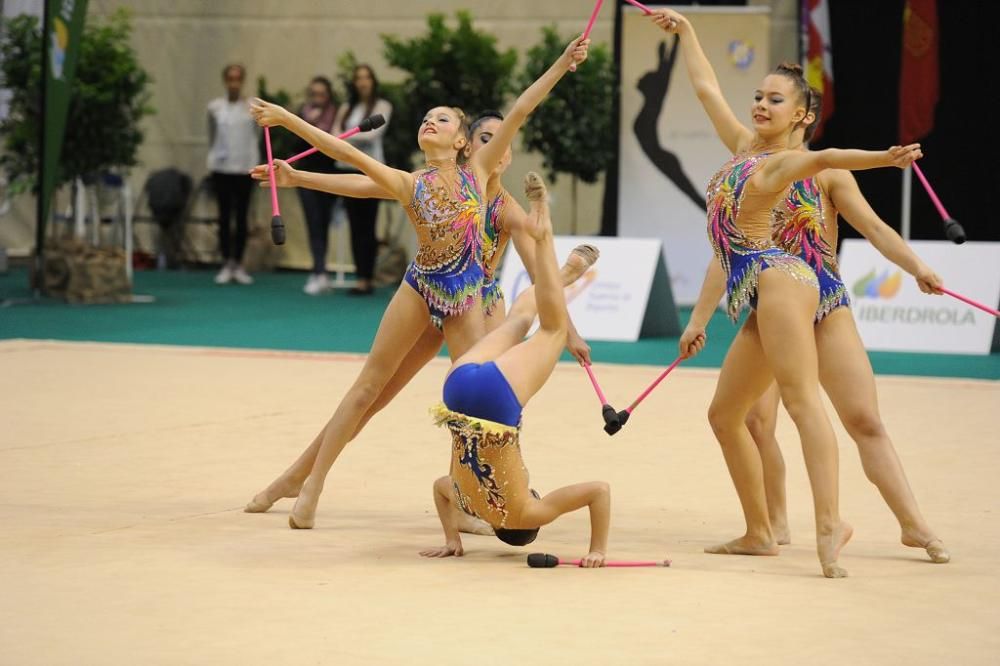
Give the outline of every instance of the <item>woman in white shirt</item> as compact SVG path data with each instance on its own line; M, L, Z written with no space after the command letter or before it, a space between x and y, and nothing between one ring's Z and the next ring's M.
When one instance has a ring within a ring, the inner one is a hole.
M358 125L365 118L378 113L385 117L386 124L374 131L358 134L347 141L379 162L385 163L383 140L392 111L392 106L388 101L379 97L378 81L371 67L365 64L359 64L354 69L348 89L348 103L340 107L334 126L338 134ZM344 202L350 222L352 251L356 268L357 286L349 291L355 295L370 295L373 291L372 281L377 250L375 226L379 203L378 199L345 198ZM338 162L338 166L342 171L360 173L347 163Z
M219 285L234 281L246 285L254 282L241 264L246 243L248 210L253 181L249 174L250 169L260 162L259 147L259 129L251 116L248 101L241 93L245 78L245 68L238 64L229 64L222 71L227 94L208 103L209 150L207 161L219 207L219 247L223 265L215 280ZM231 237L230 223L233 211L236 219L235 239Z

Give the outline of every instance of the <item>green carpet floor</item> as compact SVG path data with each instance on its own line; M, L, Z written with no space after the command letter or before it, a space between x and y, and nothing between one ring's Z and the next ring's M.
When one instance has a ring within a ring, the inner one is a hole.
M213 285L213 273L202 271L168 272L137 272L134 292L155 296L154 304L71 306L55 300L0 308L0 339L19 338L257 348L309 351L367 352L382 314L394 290L378 289L373 297L352 297L342 292L311 298L301 291L306 276L296 273L260 274L252 287ZM1000 355L980 356L871 352L870 357L877 373L886 374L1000 379ZM592 342L594 362L664 365L676 357L677 338L654 338L632 343ZM736 329L718 312L708 328L709 342L704 352L686 365L698 367L719 367ZM22 269L0 276L0 300L28 300L27 276ZM681 309L682 326L690 315L689 309Z

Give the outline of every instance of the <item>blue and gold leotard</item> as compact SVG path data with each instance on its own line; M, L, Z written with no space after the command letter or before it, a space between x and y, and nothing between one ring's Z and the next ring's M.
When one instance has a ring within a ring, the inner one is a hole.
M488 204L485 219L485 234L486 240L483 250L483 265L484 277L482 291L482 306L485 314L491 317L497 305L504 297L496 272L510 238L510 232L504 224L504 216L511 196L505 189L501 188L499 193Z
M485 242L483 220L485 214L482 191L470 166L462 165L450 169L431 166L415 176L413 196L406 210L416 230L419 246L416 257L407 269L405 280L423 297L429 308L432 322L440 329L445 318L463 314L479 303L483 281L482 253ZM446 175L453 169L455 173L454 184Z
M816 314L817 323L837 308L850 306L849 294L839 274L836 252L838 230L835 210L827 194L822 188L818 178L814 177L794 183L789 189L785 197L772 211L772 237L776 245L784 250L801 258L816 274L819 284L819 304Z
M773 153L745 154L735 156L720 169L710 181L707 194L708 208L708 234L714 250L727 275L727 313L734 322L744 307L755 305L760 273L767 268L775 268L818 289L816 276L803 260L775 246L771 236L771 210L780 194L755 192L748 185L751 178Z

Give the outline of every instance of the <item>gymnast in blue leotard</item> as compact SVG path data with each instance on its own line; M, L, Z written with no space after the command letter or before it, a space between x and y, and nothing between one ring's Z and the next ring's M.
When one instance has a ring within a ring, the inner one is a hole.
M459 511L486 521L501 539L518 546L533 541L539 527L565 513L587 506L591 510L593 527L589 552L583 561L585 566L601 566L604 562L610 513L610 493L606 483L592 482L561 488L541 498L531 490L520 450L521 413L530 398L544 385L551 373L566 342L568 317L562 285L581 276L597 259L597 249L586 245L576 248L561 273L556 264L544 184L536 173L526 176L526 192L532 208L528 226L535 243L536 283L518 297L505 321L454 363L443 387L443 403L431 410L437 423L450 429L452 440L452 458L450 474L435 481L435 502L445 533L446 545L421 551L427 557L458 556L464 552L458 528ZM539 330L528 340L523 339L537 315L540 322Z

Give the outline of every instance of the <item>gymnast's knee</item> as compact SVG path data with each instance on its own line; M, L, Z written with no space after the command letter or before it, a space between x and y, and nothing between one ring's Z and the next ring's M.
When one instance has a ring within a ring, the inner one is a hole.
M782 402L787 413L795 423L799 423L817 414L822 414L822 404L819 398L818 389L796 388L782 388Z
M870 409L864 409L845 414L842 418L842 422L845 428L854 440L867 440L885 437L887 433L883 423L877 411Z
M374 377L369 377L361 376L353 385L344 400L353 408L366 413L376 402L379 396L384 389L387 382Z
M721 444L729 436L734 434L744 425L743 421L737 413L731 408L713 401L710 406L707 413L707 417L714 433Z
M767 416L762 414L756 410L751 410L744 419L745 424L754 440L759 443L774 438L775 422Z

